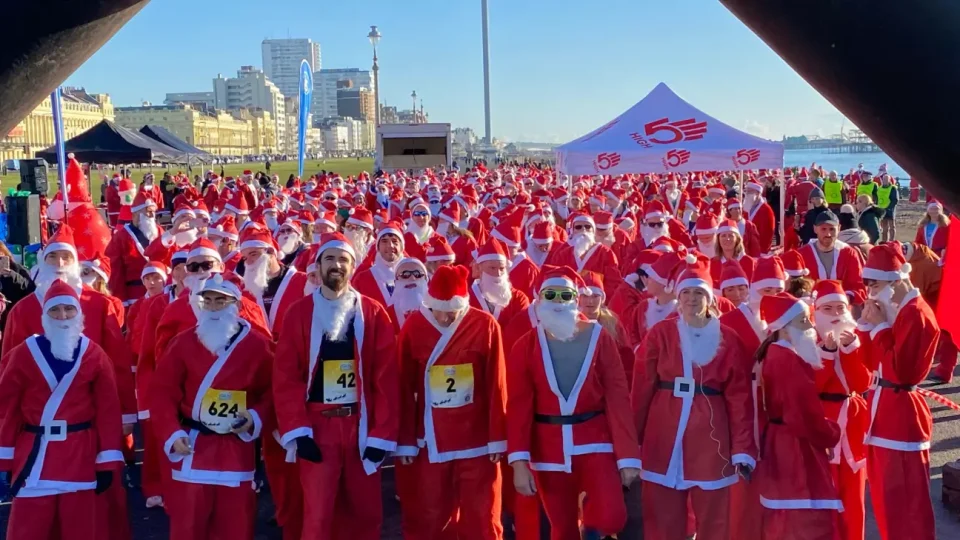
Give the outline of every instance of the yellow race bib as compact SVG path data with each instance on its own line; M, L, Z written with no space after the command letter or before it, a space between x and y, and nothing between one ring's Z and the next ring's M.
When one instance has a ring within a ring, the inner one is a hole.
M327 404L342 405L354 404L358 402L357 386L358 380L355 369L355 360L331 360L323 361L323 402Z
M472 403L474 395L474 377L472 364L462 364L458 365L452 365L432 366L429 371L430 397L431 406L435 408L458 408Z
M200 422L216 433L225 434L230 433L232 424L238 419L241 412L246 411L246 392L221 390L210 388L205 393L201 403Z

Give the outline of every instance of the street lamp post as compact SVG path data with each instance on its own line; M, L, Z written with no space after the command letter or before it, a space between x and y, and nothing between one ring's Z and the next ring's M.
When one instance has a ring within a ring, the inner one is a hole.
M413 104L412 108L413 118L413 123L419 123L417 116L417 94L415 90L414 90L411 95L412 100Z
M376 25L372 25L370 31L367 36L373 47L373 68L375 107L375 122L378 127L380 124L380 112L379 89L379 79L378 74L379 70L377 52L377 46L381 37Z

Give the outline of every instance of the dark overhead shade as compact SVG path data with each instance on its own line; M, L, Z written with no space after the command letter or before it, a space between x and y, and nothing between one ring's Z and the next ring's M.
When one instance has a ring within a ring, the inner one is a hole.
M148 163L155 162L182 163L187 162L185 153L135 131L117 125L107 120L103 121L81 134L65 142L66 152L74 154L78 161L85 163L120 164ZM56 162L56 145L37 153L36 157L44 159L52 163Z

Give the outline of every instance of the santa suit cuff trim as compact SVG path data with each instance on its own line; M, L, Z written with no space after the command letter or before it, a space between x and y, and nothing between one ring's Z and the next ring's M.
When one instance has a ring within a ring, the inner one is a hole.
M10 460L14 458L14 447L0 447L0 460Z
M494 441L488 443L487 448L488 452L492 454L495 453L506 453L507 449L507 445L506 441Z
M762 506L769 509L780 510L799 510L803 509L822 510L835 510L839 512L843 512L843 506L841 501L837 499L785 499L775 500L766 498L761 495L760 500Z
M391 452L395 451L397 447L397 443L394 441L389 441L382 439L374 437L368 437L366 441L366 447L371 447L375 448L380 449L386 452Z
M145 410L143 411L138 411L137 416L139 420L143 420L151 418L150 417L150 412L149 410Z
M163 247L169 248L174 245L175 237L168 231L166 231L161 234L160 240Z
M251 416L253 423L253 429L246 432L238 433L238 437L245 442L250 442L260 437L262 429L262 422L257 412L253 409L248 409L247 411Z
M890 329L891 327L890 323L885 322L875 326L870 332L870 337L875 340L880 332L887 329Z
M843 354L849 354L853 352L861 346L861 343L858 336L855 335L854 339L849 345L845 346L841 345L839 349Z
M419 451L418 447L414 446L398 446L394 453L395 456L406 457L416 457Z
M738 453L733 455L731 461L733 465L747 465L754 469L757 467L756 461L754 458L747 454Z
M98 453L96 457L95 463L99 464L115 462L124 462L124 458L123 453L119 450L106 450Z
M508 455L507 461L509 465L518 461L525 461L530 462L531 458L530 452L513 452Z
M312 438L315 436L312 428L304 426L296 428L282 435L279 442L281 446L288 450L293 449L297 449L293 443L294 439L304 436Z
M164 453L172 463L177 463L183 460L185 456L173 452L172 447L176 440L182 438L188 438L188 434L182 430L178 430L171 435L163 445Z
M124 307L128 307L133 304L138 300L135 299L130 299L132 300L123 301L122 304ZM131 368L134 369L135 369L135 367Z
M865 321L859 321L857 324L857 330L861 332L869 333L874 327L874 325Z
M640 459L632 458L628 458L624 459L617 460L618 471L627 468L631 468L642 469L642 462Z
M133 424L137 423L139 414L138 413L134 414L133 413L129 414L122 414L122 424Z
M131 373L137 373L137 366L133 365L135 366L131 366ZM132 301L135 302L135 301L136 300Z
M930 441L913 442L899 441L873 436L867 436L864 440L864 444L888 449L908 452L913 451L919 451L928 450L932 447Z

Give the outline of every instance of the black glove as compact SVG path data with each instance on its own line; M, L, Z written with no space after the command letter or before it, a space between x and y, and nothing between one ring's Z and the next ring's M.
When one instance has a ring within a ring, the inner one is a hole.
M297 447L297 456L300 458L314 463L318 463L322 462L322 455L320 449L312 438L308 436L302 436L295 439Z
M368 446L364 451L363 455L363 459L370 461L374 463L378 463L384 460L386 456L386 451L379 448L371 447Z
M113 471L96 471L96 481L95 494L99 495L107 490L111 486L113 479Z
M737 473L742 477L748 482L750 482L753 470L751 466L747 464L737 464L736 467Z

